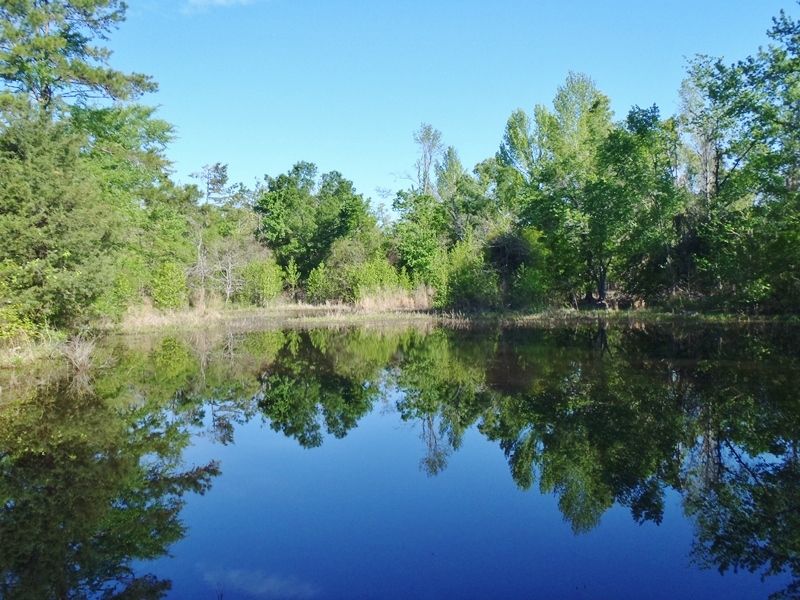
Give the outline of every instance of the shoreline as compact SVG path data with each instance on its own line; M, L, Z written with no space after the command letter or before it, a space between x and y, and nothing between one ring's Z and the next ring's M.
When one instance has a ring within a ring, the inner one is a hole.
M523 311L454 311L402 309L392 310L369 310L346 305L323 305L281 304L257 309L247 308L231 308L169 312L152 311L126 317L122 322L100 326L99 331L109 334L121 335L150 333L158 331L183 331L196 328L207 329L223 326L242 331L267 329L318 326L380 325L387 323L426 323L455 326L475 326L488 325L508 327L529 325L560 326L591 324L604 321L610 324L669 324L764 325L775 324L800 325L800 315L750 315L730 313L672 312L650 309L621 310L549 309L534 313Z
M221 308L167 312L143 309L133 311L120 321L95 324L87 338L121 337L222 330L234 333L244 333L280 329L305 329L309 328L415 326L465 328L478 327L564 327L602 324L609 326L640 327L651 325L695 325L732 327L785 326L800 326L800 315L748 315L725 313L669 312L652 309L621 310L551 309L536 313L509 311L464 312L424 310L367 310L347 305L278 304L262 308ZM69 336L50 333L38 339L30 339L0 349L0 370L14 370L45 361L61 358Z

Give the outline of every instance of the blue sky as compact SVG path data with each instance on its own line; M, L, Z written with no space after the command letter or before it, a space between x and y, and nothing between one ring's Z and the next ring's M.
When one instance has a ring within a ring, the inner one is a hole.
M158 115L175 125L177 138L168 151L178 180L189 181L188 175L206 163L227 162L232 179L251 185L265 174L281 174L299 159L316 162L322 172L336 169L355 182L357 189L379 203L376 188L405 188L417 154L411 135L425 121L441 130L446 144L455 146L467 168L496 152L510 111L549 102L570 69L589 74L610 98L617 117L622 119L631 105L659 104L664 115L675 112L687 57L702 52L734 61L764 45L771 18L782 8L797 16L798 6L789 0L604 0L385 1L381 0L129 0L128 20L111 37L112 66L151 74L161 89L143 101L160 107Z

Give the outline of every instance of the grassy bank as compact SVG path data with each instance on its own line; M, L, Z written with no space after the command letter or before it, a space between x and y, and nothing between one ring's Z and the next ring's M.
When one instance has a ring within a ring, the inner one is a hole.
M624 310L593 310L551 309L535 313L499 311L457 312L406 309L378 310L339 304L321 305L288 303L259 308L216 308L203 310L161 311L150 308L140 308L131 311L119 322L98 324L82 337L89 339L111 335L148 335L156 333L206 331L246 332L281 328L348 327L356 326L379 327L405 325L462 327L481 326L523 327L557 327L599 323L629 327L652 325L712 325L751 326L775 324L800 325L800 316L760 316L720 313L668 312L652 309ZM62 362L75 348L64 334L47 332L37 337L17 341L0 348L0 370L10 371L36 364L46 364L50 361Z
M243 331L307 325L319 325L362 324L374 322L442 321L457 317L429 311L421 311L409 309L371 310L342 304L316 305L291 303L287 304L277 304L261 308L241 308L237 307L165 312L144 308L129 312L120 323L110 323L101 327L102 331L118 333L144 333L168 330L205 329L222 327L238 331Z
M340 304L321 305L299 304L277 304L262 308L225 308L201 311L197 310L166 312L144 309L129 313L121 323L105 325L104 330L119 333L144 333L157 331L224 327L236 330L254 330L281 327L376 324L388 322L427 322L448 325L497 324L502 326L549 325L554 326L602 322L621 324L677 324L684 323L741 325L775 323L800 324L800 316L760 316L725 313L669 312L652 309L622 310L596 310L550 309L535 313L512 311L481 311L467 312L400 309L369 309Z

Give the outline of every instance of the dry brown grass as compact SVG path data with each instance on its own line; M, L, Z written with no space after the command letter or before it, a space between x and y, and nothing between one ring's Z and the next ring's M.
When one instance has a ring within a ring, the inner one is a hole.
M425 290L416 290L412 292L389 292L364 299L358 306L332 302L320 305L300 303L278 303L263 307L231 307L201 310L192 308L178 311L160 311L151 307L139 307L130 310L118 325L109 325L108 329L123 333L149 333L154 331L223 328L239 331L284 327L301 326L312 322L321 325L329 323L340 325L346 322L361 323L367 320L396 320L404 318L417 320L421 318L437 320L437 316L425 313L430 304L430 294Z
M80 336L75 336L62 345L61 349L61 353L68 363L75 374L87 374L95 364L94 358L97 347L96 339L88 339Z
M209 322L218 321L223 312L211 309L196 309L192 308L178 311L163 311L147 306L132 307L127 311L119 325L123 331L151 331L173 326L184 327L200 327Z
M17 368L34 362L56 357L60 354L60 348L63 343L63 337L50 331L43 331L38 338L20 339L11 344L0 345L0 370Z
M407 310L412 311L429 310L432 306L432 294L431 289L421 286L412 291L401 289L386 289L378 291L366 297L359 299L355 304L356 310L371 312L402 311Z

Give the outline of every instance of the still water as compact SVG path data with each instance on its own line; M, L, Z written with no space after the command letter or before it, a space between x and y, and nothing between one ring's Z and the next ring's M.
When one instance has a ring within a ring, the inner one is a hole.
M83 598L319 599L332 598L749 599L797 596L800 585L800 331L792 328L609 327L599 324L559 329L490 328L465 330L418 328L265 331L106 340L94 353L94 367L76 370L67 366L8 376L0 400L0 597L12 599Z

